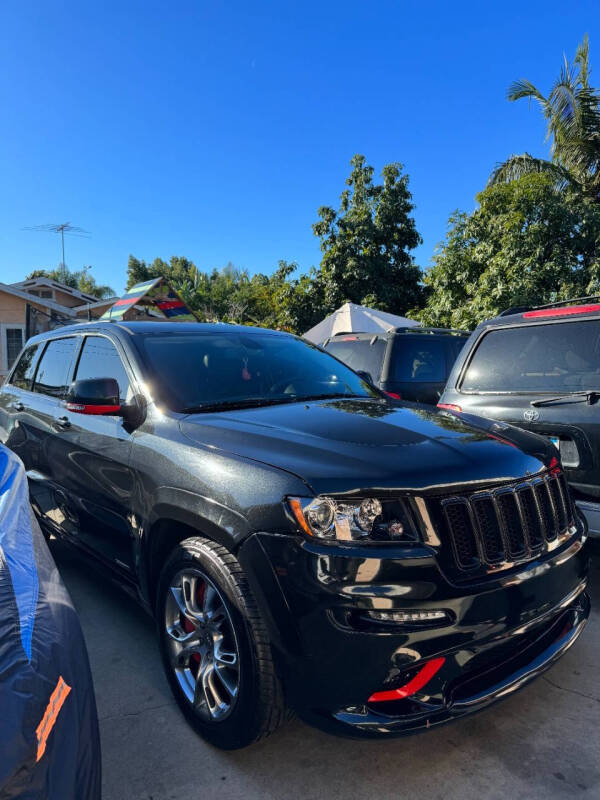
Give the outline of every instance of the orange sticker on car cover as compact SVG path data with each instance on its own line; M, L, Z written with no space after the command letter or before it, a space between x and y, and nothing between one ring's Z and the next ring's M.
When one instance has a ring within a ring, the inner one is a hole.
M45 751L48 738L55 724L58 715L71 689L61 676L50 698L42 719L36 730L38 744L36 761L40 760Z

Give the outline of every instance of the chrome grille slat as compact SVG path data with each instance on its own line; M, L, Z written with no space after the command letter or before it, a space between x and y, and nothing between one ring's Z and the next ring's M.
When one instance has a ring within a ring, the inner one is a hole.
M562 473L524 480L519 483L464 495L441 498L441 507L446 528L451 543L455 565L460 570L486 569L493 570L509 566L513 563L537 556L544 548L552 546L558 538L567 535L573 524L573 506L568 487Z

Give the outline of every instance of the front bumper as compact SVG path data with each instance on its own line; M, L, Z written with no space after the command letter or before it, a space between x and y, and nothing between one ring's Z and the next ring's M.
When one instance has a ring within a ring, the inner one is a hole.
M428 547L410 549L364 546L323 545L288 535L256 534L245 542L239 554L269 626L276 659L288 702L304 720L330 731L348 735L376 735L411 732L474 712L522 687L554 663L577 639L590 612L590 602L585 590L588 564L583 527L569 542L549 556L503 572L476 585L453 585L440 570L435 553ZM447 614L444 624L413 626L384 626L368 618L367 611L441 610ZM415 695L389 702L369 702L372 693L402 687L428 660L444 658L443 666Z

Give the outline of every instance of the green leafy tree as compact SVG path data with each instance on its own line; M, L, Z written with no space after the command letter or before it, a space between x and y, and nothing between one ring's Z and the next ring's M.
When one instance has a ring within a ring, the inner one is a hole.
M324 205L318 211L319 221L313 225L313 231L319 238L323 255L318 276L319 287L323 294L325 309L331 311L346 301L372 306L394 313L403 313L409 308L419 305L422 297L421 274L410 253L421 241L411 214L414 209L408 187L408 176L402 173L402 164L388 163L382 170L382 183L376 184L373 180L374 171L362 155L355 155L351 161L351 172L346 181L347 188L342 192L339 210Z
M529 174L506 184L492 185L478 195L479 207L470 215L456 211L450 218L446 239L435 254L432 266L425 274L424 281L430 292L427 304L419 317L425 324L469 328L509 307L541 304L597 292L600 287L600 207L587 201L571 191L563 191L557 187L552 174Z
M514 180L526 174L543 173L550 175L559 187L567 187L576 194L596 203L600 202L600 95L597 89L589 85L589 42L587 34L577 49L573 63L569 64L565 57L560 74L546 96L533 83L524 79L515 82L508 88L507 97L510 102L525 98L538 102L547 124L547 138L551 143L551 160L535 158L528 153L513 156L496 167L490 178L490 185Z
M114 289L108 285L102 285L97 283L95 279L91 274L92 266L84 266L81 270L71 271L66 265L62 264L57 268L52 270L38 269L31 272L26 279L31 279L39 277L45 277L69 287L91 295L101 299L109 298L115 295Z

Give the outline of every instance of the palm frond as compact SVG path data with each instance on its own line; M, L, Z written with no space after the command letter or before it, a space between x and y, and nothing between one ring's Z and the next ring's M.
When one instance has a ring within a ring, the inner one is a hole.
M589 72L589 37L586 32L582 41L577 47L574 62L579 69L580 78L583 87L588 88Z
M488 181L488 186L507 183L533 173L546 173L551 175L559 186L563 186L573 183L573 179L566 170L559 165L547 160L536 158L528 153L517 155L512 155L503 163L497 164Z
M547 103L546 99L537 87L530 81L523 79L512 82L507 91L507 99L511 102L524 98L535 99L543 106Z

